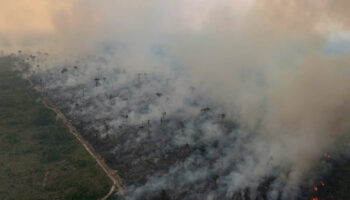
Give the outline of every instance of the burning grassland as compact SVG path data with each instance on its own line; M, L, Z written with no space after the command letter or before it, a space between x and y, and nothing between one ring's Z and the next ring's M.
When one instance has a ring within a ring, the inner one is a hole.
M107 164L118 171L128 188L128 199L155 199L159 198L180 199L308 199L316 198L323 199L332 199L332 193L341 180L346 181L338 177L334 169L338 169L337 165L342 159L349 160L345 153L341 159L339 152L345 152L346 148L335 150L332 156L329 152L320 153L320 159L315 160L308 170L299 168L301 163L295 163L294 157L290 157L290 150L285 140L288 136L278 137L265 133L258 129L253 129L242 122L240 116L227 113L224 108L205 96L179 75L163 76L156 73L134 73L120 67L110 67L107 59L90 57L85 61L76 61L60 66L45 68L44 64L31 66L23 63L17 64L28 67L22 73L34 82L37 89L50 99L70 120L83 136L105 160ZM308 162L301 153L295 159L300 158L302 162ZM346 168L340 167L344 172L348 176ZM25 55L22 54L19 59L24 60Z

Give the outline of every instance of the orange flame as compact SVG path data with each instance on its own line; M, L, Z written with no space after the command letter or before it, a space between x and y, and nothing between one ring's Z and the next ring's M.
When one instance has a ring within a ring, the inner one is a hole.
M322 181L320 182L323 187L325 186L325 183Z
M314 197L314 198L311 199L313 200L318 200L318 197Z

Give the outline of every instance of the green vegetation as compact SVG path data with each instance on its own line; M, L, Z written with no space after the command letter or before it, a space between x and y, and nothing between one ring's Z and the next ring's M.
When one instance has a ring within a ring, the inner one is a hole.
M61 120L56 120L56 114L47 108L42 104L40 95L29 87L28 82L20 78L18 73L13 71L13 63L9 57L0 58L0 199L17 200L62 199L70 199L75 200L82 199L86 200L91 199L99 199L108 193L112 183L93 159L73 136L69 132Z

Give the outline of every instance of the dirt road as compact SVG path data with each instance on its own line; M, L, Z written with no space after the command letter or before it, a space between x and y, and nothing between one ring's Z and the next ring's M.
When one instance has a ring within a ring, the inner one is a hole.
M92 146L84 139L82 137L76 129L65 116L62 112L51 103L49 99L42 94L43 98L43 104L49 109L53 111L61 118L64 123L69 129L70 133L74 135L76 138L96 161L98 164L113 182L113 184L109 192L106 196L102 198L102 200L106 200L107 199L112 195L116 188L120 193L121 195L125 196L126 194L126 188L123 184L121 177L118 175L117 171L112 169L106 164L101 156L100 156L94 151ZM25 79L30 83L30 87L34 86L33 82L29 79Z

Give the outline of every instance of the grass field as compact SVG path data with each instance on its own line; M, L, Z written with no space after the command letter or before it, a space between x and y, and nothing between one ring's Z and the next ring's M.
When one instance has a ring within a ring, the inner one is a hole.
M12 70L13 64L10 57L0 58L0 200L10 200L69 199L79 200L77 199L99 199L108 193L112 183L96 163L74 137L68 131L60 119L56 119L56 114L42 105L40 94L29 88L28 82L20 78L18 74Z

